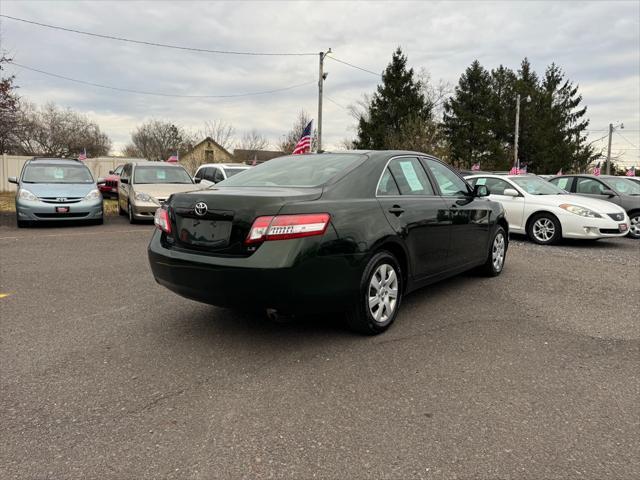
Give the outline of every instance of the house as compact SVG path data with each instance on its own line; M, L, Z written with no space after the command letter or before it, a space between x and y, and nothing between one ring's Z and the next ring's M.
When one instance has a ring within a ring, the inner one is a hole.
M188 152L180 156L180 163L190 171L195 172L198 166L204 163L229 163L238 162L234 158L232 154L210 137L207 137L197 144Z
M263 163L274 158L286 155L286 153L281 151L259 150L255 150L235 149L233 155L236 162L241 162L250 165L254 163L258 164Z

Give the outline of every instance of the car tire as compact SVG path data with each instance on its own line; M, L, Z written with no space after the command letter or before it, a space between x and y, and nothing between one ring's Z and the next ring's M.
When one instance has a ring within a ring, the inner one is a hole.
M492 237L486 261L479 269L480 273L486 276L493 277L500 275L504 268L508 246L508 240L507 235L503 227L498 226Z
M17 228L24 228L29 226L30 225L28 221L24 221L17 218L16 220Z
M127 211L128 219L130 224L136 224L137 222L133 214L133 210L131 205L129 202L127 205Z
M120 216L124 216L128 214L127 213L124 209L121 208L119 200L118 201L118 212Z
M347 323L352 330L362 334L371 335L377 335L387 330L394 321L400 308L403 288L403 277L398 261L390 252L382 251L373 255L365 268L359 285L358 298L354 307L347 315Z
M540 245L549 245L558 243L562 237L562 231L560 222L554 215L547 213L540 213L534 215L529 221L527 227L527 234L530 240Z
M636 211L629 214L630 222L628 236L634 239L640 239L640 211Z
M102 225L104 222L104 217L100 217L99 219L94 220L94 224L97 225Z

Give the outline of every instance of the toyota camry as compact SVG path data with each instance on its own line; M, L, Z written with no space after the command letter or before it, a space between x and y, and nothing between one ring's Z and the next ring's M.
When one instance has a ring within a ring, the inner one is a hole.
M474 268L489 276L498 276L503 269L508 245L508 228L502 205L487 198L488 190L485 186L472 187L454 170L435 158L421 153L392 151L349 152L287 156L274 159L204 190L173 194L155 214L156 228L148 249L151 268L157 282L184 297L223 307L256 308L286 314L309 312L344 312L350 327L362 333L377 334L387 329L396 318L403 296L420 287Z

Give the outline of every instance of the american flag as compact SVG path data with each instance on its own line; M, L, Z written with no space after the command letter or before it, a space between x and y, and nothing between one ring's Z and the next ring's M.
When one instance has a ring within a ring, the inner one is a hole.
M527 174L527 165L525 165L527 164L523 165L518 173L519 174Z
M179 154L176 150L176 155L171 155L166 161L170 163L178 163L179 161Z
M520 172L520 170L514 165L509 172L510 175L518 175Z
M563 172L562 167L557 173L556 175L563 175Z
M84 153L79 154L78 159L79 160L83 161L87 159L86 147L85 149L84 147L83 152Z
M625 175L628 176L635 176L635 166L631 166L626 172Z
M600 163L599 161L595 167L594 167L593 171L593 175L598 176L600 176L601 172Z
M471 168L472 171L480 171L480 163L474 163Z
M311 120L305 128L299 140L295 146L293 150L292 154L301 154L305 153L310 152L311 148L311 140L312 122Z

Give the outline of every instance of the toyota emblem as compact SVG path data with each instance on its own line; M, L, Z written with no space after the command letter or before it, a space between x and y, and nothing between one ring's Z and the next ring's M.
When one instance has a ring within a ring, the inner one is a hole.
M194 210L196 215L201 216L203 216L207 214L208 208L205 202L196 202Z

